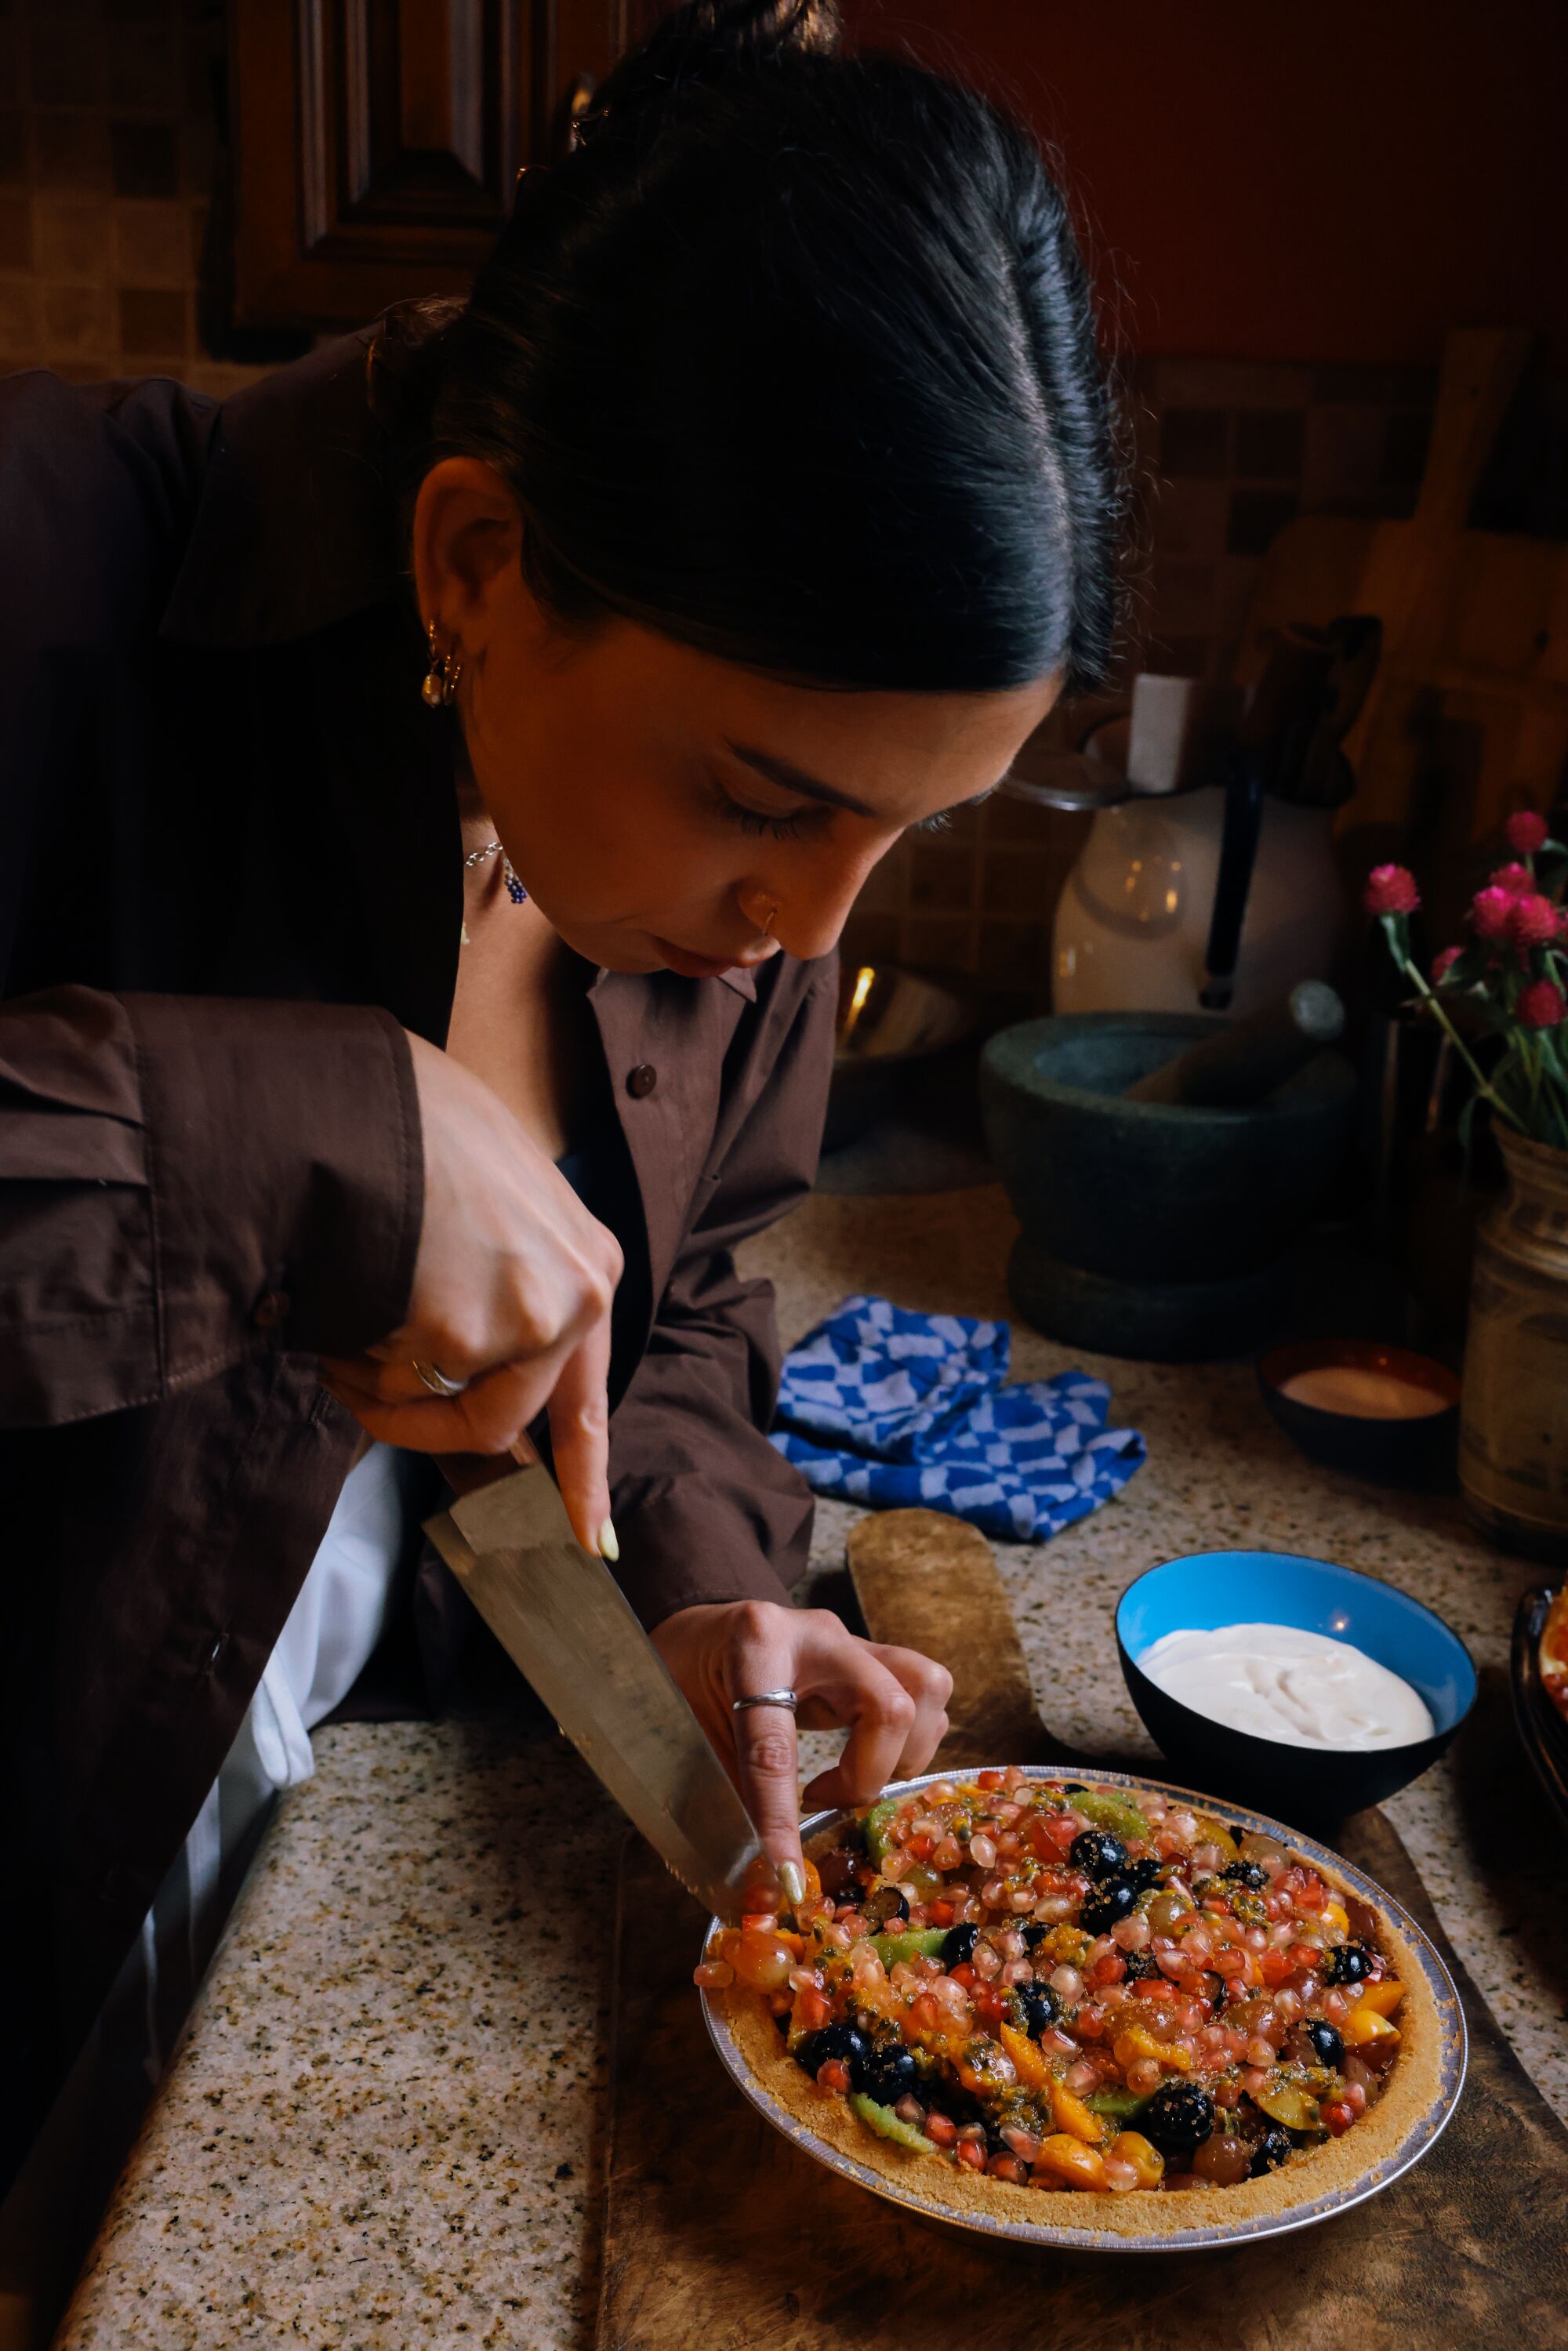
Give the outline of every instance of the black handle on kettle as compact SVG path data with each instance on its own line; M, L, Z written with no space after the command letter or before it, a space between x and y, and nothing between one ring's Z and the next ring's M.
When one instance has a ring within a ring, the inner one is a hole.
M1232 1001L1241 935L1260 832L1263 798L1260 759L1254 750L1238 749L1233 755L1228 774L1219 862L1206 959L1206 979L1198 998L1205 1010L1227 1010Z

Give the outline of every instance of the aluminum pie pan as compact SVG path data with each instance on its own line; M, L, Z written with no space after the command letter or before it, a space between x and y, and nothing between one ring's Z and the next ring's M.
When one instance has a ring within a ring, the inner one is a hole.
M1359 2179L1271 2212L1240 2221L1142 2233L1070 2227L984 2212L901 2191L899 2180L819 2137L758 2079L731 2033L725 2002L712 1991L701 1993L706 2025L717 2056L745 2096L783 2137L826 2168L922 2220L1039 2250L1161 2253L1215 2248L1291 2233L1332 2219L1383 2191L1428 2153L1457 2109L1468 2064L1468 2036L1459 1997L1442 1960L1417 1924L1377 1883L1327 1847L1260 1813L1148 1777L1093 1770L1092 1784L1151 1793L1223 1818L1244 1831L1274 1837L1304 1860L1325 1866L1353 1891L1386 1913L1404 1935L1423 1971L1435 2005L1439 2040L1437 2086L1398 2144ZM976 1764L960 1773L949 1769L892 1783L883 1793L902 1795L988 1767ZM849 1810L816 1813L801 1823L807 1840L850 1819ZM1029 1780L1081 1779L1084 1765L1063 1763L1027 1767ZM703 1948L724 1922L715 1917L704 1932Z

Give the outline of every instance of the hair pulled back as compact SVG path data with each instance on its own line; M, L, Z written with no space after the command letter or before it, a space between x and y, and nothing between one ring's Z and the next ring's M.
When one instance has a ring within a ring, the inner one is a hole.
M746 665L834 686L960 691L999 690L1065 670L1075 687L1103 676L1114 637L1121 482L1089 288L1063 195L1026 131L974 92L896 57L844 56L831 0L689 0L620 64L596 96L564 161L522 177L513 216L465 305L444 322L389 320L377 353L414 423L402 446L410 485L447 454L484 457L510 483L526 519L524 569L545 607L569 622L613 611Z

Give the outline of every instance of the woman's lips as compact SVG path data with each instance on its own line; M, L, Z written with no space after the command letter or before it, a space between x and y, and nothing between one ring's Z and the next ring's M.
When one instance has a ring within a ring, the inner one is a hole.
M700 956L679 947L656 935L649 934L653 944L662 961L678 975L696 978L718 977L736 967L739 959L735 956L717 958Z

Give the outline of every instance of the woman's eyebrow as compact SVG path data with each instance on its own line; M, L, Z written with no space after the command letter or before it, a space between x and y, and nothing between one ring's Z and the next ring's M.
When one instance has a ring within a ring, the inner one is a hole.
M774 785L806 799L874 819L883 813L855 797L795 767L792 763L725 737L725 747L735 758ZM956 805L975 806L991 796L998 788L1001 780Z

